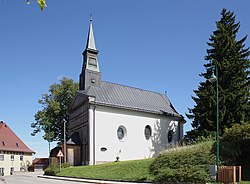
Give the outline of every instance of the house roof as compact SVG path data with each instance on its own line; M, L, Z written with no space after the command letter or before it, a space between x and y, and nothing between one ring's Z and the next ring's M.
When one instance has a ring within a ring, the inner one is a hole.
M49 158L36 158L33 160L33 164L35 164L40 165L38 164L48 165L49 163Z
M118 84L102 81L100 87L92 85L86 90L78 92L86 95L95 97L95 104L113 107L133 110L138 111L147 112L157 114L162 114L170 116L182 118L182 116L178 114L168 98L165 94L158 93L150 91Z
M25 152L28 153L35 153L35 152L28 148L18 136L9 128L7 124L1 121L0 124L0 150L7 151Z

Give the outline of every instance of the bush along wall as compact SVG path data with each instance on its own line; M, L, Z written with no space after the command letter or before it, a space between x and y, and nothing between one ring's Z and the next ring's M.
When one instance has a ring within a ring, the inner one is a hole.
M213 151L213 141L207 141L205 142L199 143L195 145L183 147L178 148L163 152L156 158L150 166L150 173L154 175L155 179L155 182L161 182L159 183L170 182L194 182L192 183L200 182L204 183L210 181L209 172L209 165L213 165L215 162L215 155Z

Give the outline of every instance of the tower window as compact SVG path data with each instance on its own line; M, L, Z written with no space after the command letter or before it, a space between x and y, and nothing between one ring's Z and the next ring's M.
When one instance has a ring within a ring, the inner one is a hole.
M95 58L91 58L90 56L89 60L89 64L95 66L97 66L97 63Z

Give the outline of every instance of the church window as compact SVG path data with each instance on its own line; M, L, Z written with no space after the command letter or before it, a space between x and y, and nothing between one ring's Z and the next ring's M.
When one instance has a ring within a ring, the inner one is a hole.
M125 127L123 126L119 126L119 128L117 130L117 136L120 141L124 141L126 137L127 132Z
M145 128L144 132L146 140L149 140L152 135L152 130L150 126L148 124Z
M169 143L172 142L173 138L173 131L171 129L168 133L168 141Z

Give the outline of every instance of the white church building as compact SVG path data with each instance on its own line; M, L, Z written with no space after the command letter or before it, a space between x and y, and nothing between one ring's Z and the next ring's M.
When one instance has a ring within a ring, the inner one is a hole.
M83 53L83 65L79 83L80 89L73 101L69 109L69 125L68 129L70 138L67 142L67 161L72 165L93 165L108 162L130 160L142 159L155 157L158 153L170 144L177 142L183 137L183 125L185 121L182 115L177 112L166 95L159 93L119 84L103 81L98 62L98 51L95 44L92 22L91 20L89 30L86 48Z

